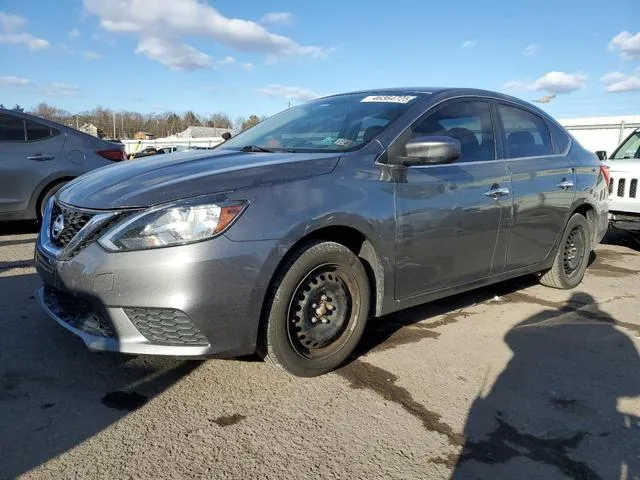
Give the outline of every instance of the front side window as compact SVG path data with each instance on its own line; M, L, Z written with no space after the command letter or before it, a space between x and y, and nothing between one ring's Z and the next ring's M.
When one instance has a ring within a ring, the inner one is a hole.
M25 142L25 128L24 121L20 118L5 114L0 114L0 142Z
M411 138L430 136L446 136L451 137L459 141L461 145L461 155L457 162L487 161L495 159L495 144L489 104L481 101L463 101L446 105L412 127Z
M44 139L55 135L59 132L47 126L34 122L27 120L26 123L26 135L27 141L32 141Z
M611 157L612 160L623 159L640 159L640 131L637 131L627 139L616 151Z
M553 151L550 134L548 129L543 119L525 110L500 104L498 107L498 111L503 123L507 145L507 154L508 158L515 158L551 155Z
M261 122L252 128L234 137L220 145L221 149L241 150L257 147L271 151L306 152L343 152L357 149L369 142L412 106L416 104L425 94L412 93L389 95L364 94L342 95L321 99L294 107Z

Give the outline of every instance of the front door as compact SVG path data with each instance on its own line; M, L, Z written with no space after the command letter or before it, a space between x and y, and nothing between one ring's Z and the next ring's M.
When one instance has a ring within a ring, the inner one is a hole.
M406 143L412 137L436 135L452 137L460 141L462 156L452 164L408 167L396 180L397 255L396 260L396 298L403 299L484 278L491 274L494 258L501 256L504 243L499 241L500 225L508 223L511 210L510 179L506 161L496 159L495 138L490 103L480 100L453 101L445 104L414 124L398 141ZM389 152L403 150L394 145Z
M502 123L504 134L505 153L512 176L512 190L514 202L514 216L507 247L506 268L510 270L534 265L541 262L551 254L554 244L563 231L575 194L575 172L566 154L554 153L550 132L545 121L534 113L511 105L497 104L497 110Z
M61 154L65 139L58 130L31 120L26 120L17 115L0 113L0 212L13 212L25 210L38 186L42 183L53 170L56 157Z

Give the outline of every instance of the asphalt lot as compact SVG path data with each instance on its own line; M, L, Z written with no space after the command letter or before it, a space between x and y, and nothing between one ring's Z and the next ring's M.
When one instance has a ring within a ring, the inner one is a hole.
M131 356L87 352L82 342L44 316L32 294L40 282L31 265L34 235L31 224L0 225L0 478L293 478L450 478L522 479L527 478L640 479L640 254L623 234L609 235L596 252L583 284L573 291L557 291L537 285L534 278L522 278L413 309L371 322L357 357L340 371L315 379L295 379L256 359L195 361Z

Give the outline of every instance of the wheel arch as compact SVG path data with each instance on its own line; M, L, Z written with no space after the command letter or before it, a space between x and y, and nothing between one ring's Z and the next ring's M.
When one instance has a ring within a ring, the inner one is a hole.
M578 204L574 205L570 214L567 220L577 213L583 215L587 220L589 226L591 238L592 248L593 246L594 239L597 233L598 226L597 225L597 219L596 208L591 204L585 201Z
M77 177L71 176L61 176L59 177L49 178L44 181L37 189L34 193L30 202L29 209L37 218L39 206L47 192L52 188L59 184L68 182L72 180Z
M280 259L270 278L269 283L262 301L260 313L260 323L257 335L261 335L265 328L268 315L269 296L276 286L274 284L284 266L294 253L306 243L315 240L332 241L344 245L356 254L361 260L369 279L371 290L371 311L376 316L380 316L384 310L385 288L385 272L382 260L369 238L360 230L352 226L339 224L327 226L321 226L305 234L287 248L286 252ZM256 345L260 346L259 340Z

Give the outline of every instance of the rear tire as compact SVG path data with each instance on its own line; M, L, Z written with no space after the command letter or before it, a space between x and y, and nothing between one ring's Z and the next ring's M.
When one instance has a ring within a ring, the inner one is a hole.
M48 187L47 187L41 195L40 200L37 206L37 211L36 209L38 223L41 223L47 204L52 197L68 182L61 182Z
M258 354L295 376L308 377L321 375L337 368L346 360L356 347L362 335L368 318L370 302L370 287L367 274L359 258L348 248L335 242L313 241L303 246L294 253L280 271L268 296L265 311L266 317L258 344Z
M576 213L569 220L566 226L557 251L552 268L543 274L540 279L540 283L553 288L562 289L570 289L574 288L581 283L588 264L589 258L591 251L591 236L587 219L581 214Z

